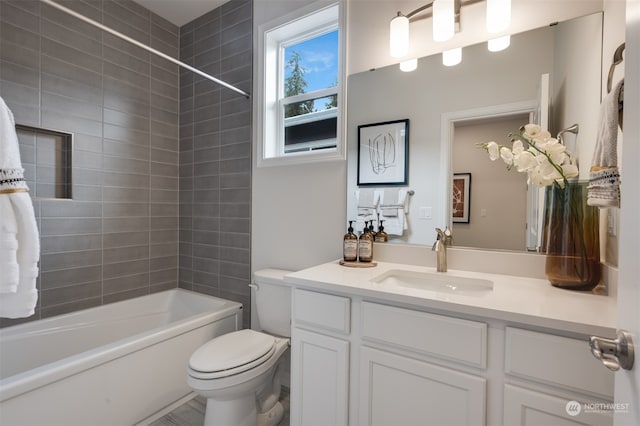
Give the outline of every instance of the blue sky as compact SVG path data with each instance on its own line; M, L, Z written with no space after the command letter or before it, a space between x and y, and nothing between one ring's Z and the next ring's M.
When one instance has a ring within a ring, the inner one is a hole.
M305 78L308 84L306 91L307 92L333 86L337 79L338 57L338 29L319 37L290 46L285 49L285 63L289 62L292 52L296 51L300 54L302 59L301 64L306 71ZM289 75L288 69L285 78Z

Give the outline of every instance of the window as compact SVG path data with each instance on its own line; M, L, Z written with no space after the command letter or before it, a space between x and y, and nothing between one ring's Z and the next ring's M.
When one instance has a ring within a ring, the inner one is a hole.
M333 159L344 159L344 150L341 142L342 76L341 39L339 25L339 5L313 10L306 10L298 16L290 16L259 30L264 48L264 53L259 64L263 81L259 81L261 97L261 113L258 118L259 139L258 166L265 166Z

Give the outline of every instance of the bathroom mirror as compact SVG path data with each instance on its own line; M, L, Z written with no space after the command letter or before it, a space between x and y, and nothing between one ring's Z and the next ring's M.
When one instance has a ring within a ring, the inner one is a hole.
M410 119L409 148L409 188L415 192L409 201L408 228L402 236L392 236L391 243L432 244L435 238L435 227L451 226L451 182L454 173L471 173L470 223L453 223L455 246L523 251L527 249L526 234L534 218L527 219L527 192L526 177L515 171L506 171L501 161L491 162L485 152L469 145L489 140L508 143L506 128L516 132L520 124L548 116L548 129L555 135L559 130L577 123L581 128L577 135L569 134L565 138L568 147L577 154L581 167L581 177L587 177L597 131L602 75L602 12L513 35L510 48L500 52L488 52L485 43L464 47L462 63L453 67L443 67L440 54L419 58L417 71L404 73L395 65L351 75L348 82L348 147L347 218L356 218L357 126L366 124L404 119ZM464 150L454 149L454 141L464 135L466 146ZM507 184L520 189L519 193L509 192L503 187ZM549 108L541 107L540 98L549 99ZM487 198L474 192L480 188L491 196ZM519 218L508 225L505 216ZM493 128L488 134L483 129ZM485 175L487 168L492 176Z

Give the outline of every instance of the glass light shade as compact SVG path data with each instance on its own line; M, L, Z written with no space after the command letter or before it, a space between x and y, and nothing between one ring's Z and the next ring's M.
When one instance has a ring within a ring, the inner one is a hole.
M409 72L413 71L417 69L417 62L418 64L417 58L413 58L402 62L400 62L399 67L400 65L400 70L404 72Z
M407 55L409 47L409 19L401 14L393 18L390 23L390 55L393 57L401 57Z
M509 47L510 43L510 35L505 35L507 36L500 37L493 39L488 40L488 50L492 52L496 52L501 51Z
M443 51L442 56L443 65L448 66L454 66L460 63L462 58L462 48L454 48L454 49Z
M511 15L511 0L487 0L486 9L486 28L489 33L496 33L504 31L508 29L510 25Z
M433 37L434 41L445 41L450 39L454 36L455 30L454 0L435 0L433 3Z

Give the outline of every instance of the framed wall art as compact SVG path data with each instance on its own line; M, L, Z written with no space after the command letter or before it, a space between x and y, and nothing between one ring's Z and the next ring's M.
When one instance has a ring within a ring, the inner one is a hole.
M409 119L399 120L362 125L358 126L358 151L357 186L377 186L408 185L408 179Z
M454 223L469 223L471 178L471 173L457 173L453 175L452 191L453 189L452 200L452 218Z

